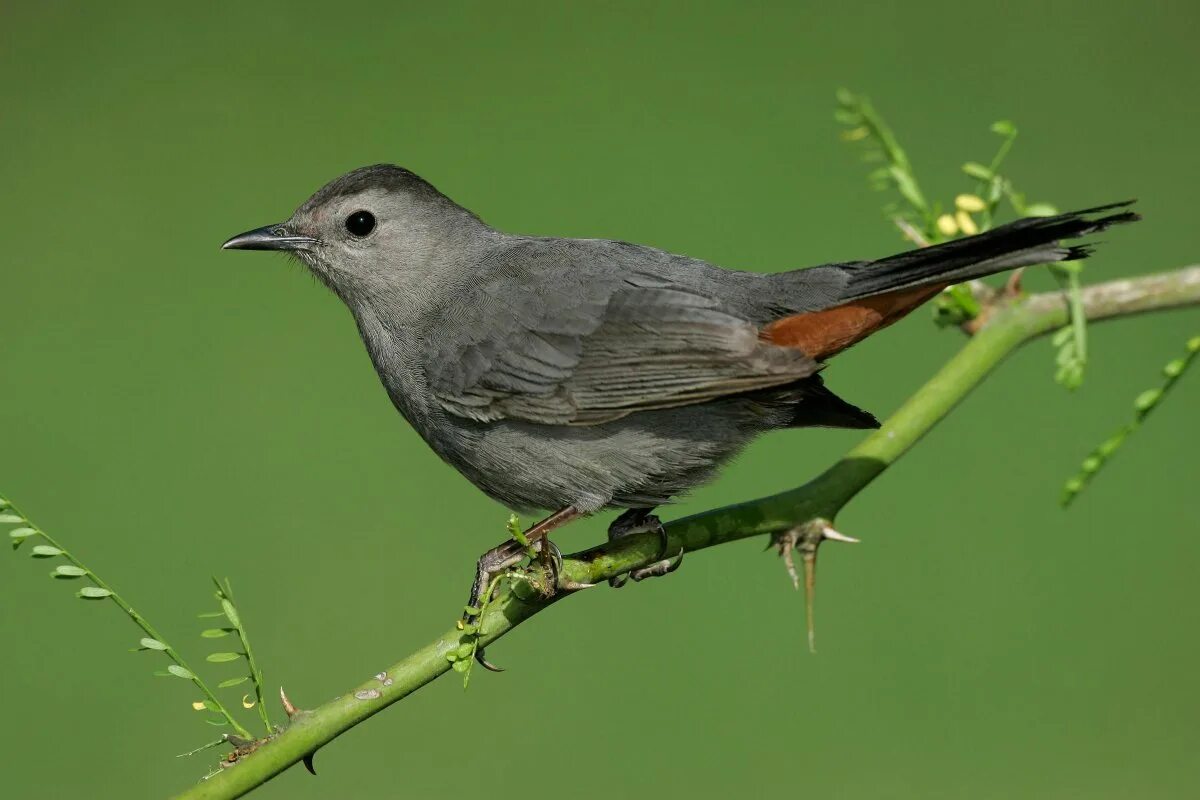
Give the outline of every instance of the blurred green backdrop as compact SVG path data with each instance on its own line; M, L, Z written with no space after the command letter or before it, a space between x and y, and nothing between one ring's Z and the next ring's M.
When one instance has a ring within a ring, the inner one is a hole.
M439 461L391 409L341 304L284 259L219 252L227 235L283 218L325 180L362 163L399 161L504 229L642 241L732 266L771 270L902 250L830 115L837 85L868 92L899 131L930 193L945 199L963 187L957 165L992 153L991 121L1011 116L1023 130L1009 171L1032 196L1068 207L1139 196L1146 222L1116 232L1087 270L1090 280L1172 268L1196 259L1197 5L1106 2L836 4L208 3L9 3L0 6L0 214L5 232L0 285L0 488L117 586L198 662L204 653L194 613L210 608L208 575L231 577L270 682L309 706L337 694L443 630L459 609L476 555L500 539L506 514ZM801 605L776 558L751 541L694 557L669 580L585 593L492 648L507 675L442 680L320 752L316 780L296 768L259 792L262 798L485 796L779 797L1052 798L1194 797L1200 782L1195 630L1197 381L1189 379L1069 513L1056 507L1058 487L1200 324L1191 310L1094 328L1088 382L1074 397L1053 384L1051 345L1042 341L1019 354L839 519L864 545L830 549L822 560L817 656L805 651ZM23 553L2 559L0 793L8 797L158 797L188 785L216 759L172 757L212 738L184 681L151 678L154 655L126 653L139 635L113 606L82 604ZM961 344L921 314L840 360L826 375L844 396L887 414ZM853 431L791 431L763 439L711 486L670 512L680 515L801 483L857 440ZM575 526L559 538L571 550L600 540L607 516Z

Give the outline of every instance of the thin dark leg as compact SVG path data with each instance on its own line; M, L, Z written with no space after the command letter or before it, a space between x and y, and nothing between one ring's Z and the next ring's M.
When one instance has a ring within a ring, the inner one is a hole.
M649 577L659 577L670 573L679 568L683 559L683 551L670 558L666 557L669 540L659 518L652 513L653 508L632 508L622 513L609 527L608 536L610 542L632 535L645 532L656 532L660 540L660 549L653 562L643 567L632 570L625 575L620 575L609 579L609 584L614 588L619 588L624 585L627 579L632 579L636 582Z
M477 562L476 573L467 606L478 609L487 588L496 577L521 561L525 554L525 549L519 542L509 539L483 554ZM557 573L553 560L555 549L546 537L553 530L581 516L580 512L569 506L536 523L523 533L538 552L549 572L552 586ZM476 649L475 657L478 663L492 671L503 671L485 660L483 647ZM464 611L463 620L468 623L475 621L476 615Z

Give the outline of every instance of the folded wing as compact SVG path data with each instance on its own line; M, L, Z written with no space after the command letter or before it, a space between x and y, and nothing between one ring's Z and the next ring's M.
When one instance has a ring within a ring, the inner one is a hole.
M760 338L758 326L723 308L719 300L655 276L620 270L607 271L602 264L583 263L561 251L549 253L566 263L546 265L546 253L531 248L508 253L503 268L449 301L428 347L425 363L431 391L447 412L479 421L510 419L546 424L592 425L612 420L640 411L676 407L793 382L817 372L817 363L802 351L776 346Z

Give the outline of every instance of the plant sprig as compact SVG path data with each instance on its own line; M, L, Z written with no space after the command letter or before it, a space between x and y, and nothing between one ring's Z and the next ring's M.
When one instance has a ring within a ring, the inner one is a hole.
M266 705L263 676L253 654L242 618L234 604L230 581L227 577L223 583L214 576L213 581L216 588L215 597L220 605L221 611L201 614L200 618L212 618L225 617L230 627L204 629L200 635L207 639L221 638L233 633L238 637L241 648L239 652L215 652L208 655L205 660L211 663L223 663L245 658L250 674L224 680L217 684L217 689L237 686L249 680L253 682L255 694L253 700L248 699L250 695L243 695L242 704L244 708L256 707L268 735L276 731L269 718Z
M1079 472L1064 484L1060 500L1062 507L1069 506L1124 443L1130 434L1138 429L1182 376L1200 353L1200 336L1195 336L1186 343L1184 356L1173 359L1162 368L1164 379L1159 387L1145 390L1136 396L1133 405L1135 414L1133 419L1124 425L1089 454L1082 463Z
M894 133L866 97L843 89L838 92L835 118L848 127L842 137L866 147L866 160L886 162L868 176L875 190L895 189L905 205L887 204L885 211L902 230L916 231L907 235L919 246L937 244L964 235L972 235L991 229L1003 201L1021 217L1051 216L1058 213L1057 207L1045 202L1029 203L1000 170L1018 137L1018 128L1009 120L996 121L989 129L1002 140L988 164L970 161L960 167L966 176L975 180L974 192L960 193L946 212L940 204L927 202L913 168ZM1087 358L1086 318L1081 309L1081 282L1082 260L1048 265L1068 296L1070 323L1054 340L1057 349L1055 381L1069 389L1076 389L1082 384ZM979 315L981 308L969 286L961 284L948 287L933 304L935 322L941 326L962 325Z
M80 580L88 582L75 593L78 598L91 601L110 600L126 614L145 634L134 651L153 651L162 653L171 663L162 671L156 671L155 675L176 677L191 681L205 697L193 705L198 710L207 709L218 716L205 718L211 724L230 727L241 736L253 738L221 702L209 686L188 664L180 654L153 626L107 583L56 540L34 523L9 500L0 497L0 524L13 526L8 533L14 550L18 549L27 541L42 540L42 544L33 544L30 553L33 558L62 560L49 575L56 580Z

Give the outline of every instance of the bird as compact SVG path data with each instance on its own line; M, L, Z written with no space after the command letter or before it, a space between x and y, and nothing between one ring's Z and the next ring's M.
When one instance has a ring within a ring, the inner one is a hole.
M826 386L820 372L830 359L909 314L953 284L1022 267L1084 258L1090 249L1067 241L1138 219L1129 201L1046 217L1026 217L974 235L878 259L847 261L766 274L722 268L702 260L624 241L525 235L499 231L406 168L381 163L352 170L321 187L285 221L250 230L224 241L223 249L283 251L295 257L348 307L380 380L394 405L434 452L490 497L516 512L551 512L524 532L529 545L509 539L478 559L467 617L492 579L520 561L528 545L553 555L547 534L575 519L607 509L622 510L609 529L610 540L649 530L666 536L653 510L713 479L724 464L759 435L779 429L814 427L868 429L880 427L874 415L842 399ZM662 553L650 564L629 574L637 579L671 572L683 556Z

